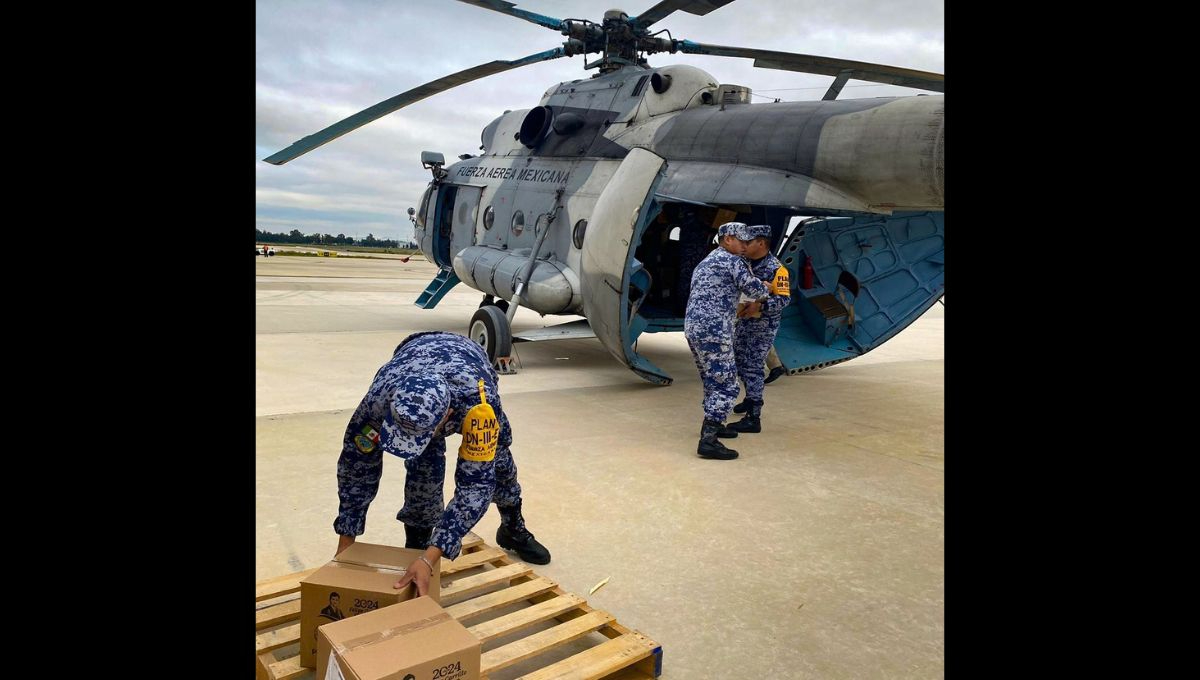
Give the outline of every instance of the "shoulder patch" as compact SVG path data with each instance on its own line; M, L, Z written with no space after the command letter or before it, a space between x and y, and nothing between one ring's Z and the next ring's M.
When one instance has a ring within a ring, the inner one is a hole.
M356 447L361 453L366 454L372 453L375 449L379 441L379 432L369 423L363 426L360 433L354 436L354 440Z

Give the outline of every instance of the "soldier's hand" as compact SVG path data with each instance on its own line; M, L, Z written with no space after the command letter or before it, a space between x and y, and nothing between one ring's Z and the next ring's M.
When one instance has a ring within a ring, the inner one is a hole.
M339 536L338 547L335 556L340 553L355 542L355 536Z
M429 589L429 584L432 574L432 568L423 560L419 558L411 563L406 569L405 573L393 586L394 589L401 589L406 587L410 584L415 584L417 597L426 595Z
M738 318L755 318L761 315L762 302L757 300L746 304L746 305L738 314Z

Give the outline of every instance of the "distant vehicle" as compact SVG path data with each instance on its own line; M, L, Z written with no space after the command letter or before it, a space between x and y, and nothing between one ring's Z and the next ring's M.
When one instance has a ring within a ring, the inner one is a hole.
M265 246L256 246L255 252L256 256L273 256L277 253L273 247Z

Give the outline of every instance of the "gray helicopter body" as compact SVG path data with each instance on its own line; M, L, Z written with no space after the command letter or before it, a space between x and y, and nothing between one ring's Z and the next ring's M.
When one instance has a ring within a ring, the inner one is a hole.
M837 101L837 94L850 78L944 92L943 75L848 60L660 38L649 27L676 10L704 16L732 0L664 0L637 17L611 9L600 23L542 16L501 0L460 0L558 31L569 38L562 46L513 61L493 61L440 78L361 111L265 159L279 165L427 96L498 72L560 57L599 52L602 57L584 68L600 68L596 76L562 82L548 89L537 107L505 112L482 130L480 156L465 155L447 167L440 153L424 152L422 162L434 175L413 216L415 235L424 254L440 271L415 304L430 309L459 281L486 294L467 331L504 370L512 347L510 324L519 305L545 315L583 315L586 320L521 335L517 340L594 336L621 362L652 383L669 383L671 378L634 350L640 333L683 330L688 251L681 243L707 239L718 224L729 221L772 225L772 248L789 271L794 302L786 308L774 347L791 374L819 368L860 356L896 334L942 297L944 289L944 94ZM751 104L749 88L721 83L707 72L685 64L650 68L642 54L677 52L755 58L755 66L836 76L823 101ZM798 215L808 218L786 230Z

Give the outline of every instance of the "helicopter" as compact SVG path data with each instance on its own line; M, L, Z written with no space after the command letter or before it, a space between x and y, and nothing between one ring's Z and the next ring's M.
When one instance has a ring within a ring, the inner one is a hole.
M937 73L820 56L701 43L676 38L655 26L677 10L703 17L733 0L663 0L639 15L609 9L601 20L561 19L527 11L502 0L458 0L558 32L567 39L560 46L511 61L493 60L418 86L339 121L264 159L274 165L284 164L362 126L437 93L494 74L563 57L582 55L587 76L551 85L535 107L505 111L482 129L478 155L464 154L448 166L441 152L423 151L420 163L433 175L410 219L422 251L440 270L414 304L429 310L460 282L485 294L467 329L502 372L511 372L512 342L595 336L615 359L651 383L670 384L672 378L635 350L641 333L682 331L689 269L681 243L709 239L722 222L772 225L772 249L789 270L793 301L785 310L774 348L789 375L817 369L858 357L890 339L942 298L944 290L944 77ZM703 69L683 64L651 66L651 55L681 53L754 59L754 66L834 77L821 101L750 103L751 88L721 82ZM841 90L850 79L898 85L928 92L912 96L838 100ZM542 315L579 315L585 319L514 335L510 322L522 305ZM798 216L808 217L790 230L785 227Z

